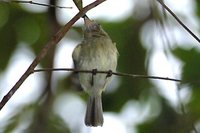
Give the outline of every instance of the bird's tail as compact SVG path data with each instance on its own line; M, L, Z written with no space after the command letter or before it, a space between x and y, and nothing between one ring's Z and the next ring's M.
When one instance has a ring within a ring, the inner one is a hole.
M94 126L94 127L98 126L102 126L103 124L103 111L102 107L101 94L100 95L90 96L89 101L88 99L86 114L85 118L85 122L86 126Z

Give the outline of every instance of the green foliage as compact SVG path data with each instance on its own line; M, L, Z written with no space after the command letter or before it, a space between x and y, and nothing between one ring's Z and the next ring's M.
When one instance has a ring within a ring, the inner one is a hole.
M183 80L186 81L191 81L191 82L195 81L199 81L200 79L200 72L199 70L200 66L200 62L198 61L197 61L200 57L200 52L196 49L195 48L189 49L177 48L174 50L174 54L180 59L184 62L183 69L183 74L182 72ZM199 86L198 84L197 86Z
M1 45L0 52L0 60L1 62L0 67L0 71L4 70L6 67L14 51L19 43L24 43L31 46L36 54L37 54L50 37L50 33L49 28L48 21L47 17L45 13L41 14L32 13L28 12L17 6L15 6L4 4L0 4L0 20L4 20L0 22L0 47Z
M196 8L197 6L196 11L197 14L200 18L200 7L199 9L200 5L200 0L196 0Z
M174 109L169 106L168 105L164 99L161 99L162 105L162 110L160 115L156 118L153 120L145 122L147 123L142 123L144 124L138 126L139 130L140 133L175 133L186 133L191 131L193 127L192 126L192 121L193 121L190 116L186 115L184 115L177 113Z
M21 125L26 125L26 126L23 131L24 131L27 133L37 133L35 132L42 133L66 133L70 132L66 124L59 116L52 112L47 109L51 109L46 106L47 105L39 105L35 103L33 103L33 104L25 106L24 107L19 109L17 113L13 116L6 127L3 132L6 133L10 133L15 131Z
M17 40L15 31L13 25L14 19L15 21L15 16L11 15L12 11L7 5L3 4L1 5L0 3L0 21L1 19L0 26L0 44L1 48L0 49L0 62L1 60L0 67L0 71L4 70L5 69L12 54L16 47L16 44Z
M183 81L186 81L186 85L189 85L193 92L192 98L189 105L188 106L190 109L191 113L195 119L200 117L200 107L196 105L200 104L199 103L200 91L200 72L199 70L200 66L200 62L198 61L200 58L200 54L199 50L195 49L196 48L186 49L181 48L177 48L174 50L174 54L183 62L184 62L183 68L183 72L182 75Z
M83 7L82 0L73 0L73 1L77 7L77 8L81 10Z
M35 113L36 114L35 118L33 122L28 129L27 133L37 133L35 132L41 133L39 132L44 133L68 133L70 132L66 124L60 117L53 113L48 111L42 112L41 113L41 109L40 111ZM44 111L43 109L42 111Z
M17 127L19 123L20 115L16 115L13 117L12 118L9 123L4 130L4 133L9 133L15 131L15 130Z

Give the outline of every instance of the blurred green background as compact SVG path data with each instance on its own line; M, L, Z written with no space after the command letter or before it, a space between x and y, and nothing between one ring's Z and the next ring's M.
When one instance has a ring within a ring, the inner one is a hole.
M198 98L200 95L200 60L200 46L167 12L163 11L161 6L155 1L146 1L133 2L132 10L122 19L108 20L102 17L96 19L109 34L113 41L117 43L118 50L120 54L117 71L133 74L147 75L156 74L154 66L160 66L165 71L166 66L160 62L152 62L155 53L162 53L165 59L169 60L168 64L172 69L172 74L164 75L164 77L175 75L171 78L179 78L186 82L180 83L171 83L171 81L165 81L165 87L170 90L171 84L175 89L177 101L170 100L169 96L172 91L162 92L162 81L147 79L124 77L115 77L108 91L103 94L103 105L104 111L113 115L120 121L124 128L124 132L130 133L134 132L141 133L190 133L200 130L200 101ZM85 103L87 99L87 95L82 92L80 86L74 78L72 73L68 72L42 72L30 76L37 75L36 80L33 84L37 84L37 91L34 91L27 96L24 96L24 92L34 87L30 81L28 88L16 93L23 102L18 102L16 98L11 98L11 100L0 113L0 117L1 121L0 132L7 133L37 133L65 133L70 132L74 133L85 132L95 132L90 129L85 129L83 122L85 110ZM24 6L24 4L6 3L0 1L0 78L1 84L5 83L4 76L10 70L17 66L11 65L13 60L20 60L20 58L15 58L17 50L19 53L26 54L26 49L32 52L25 57L29 59L28 65L47 42L63 25L58 21L59 15L59 10L66 10L66 16L69 9L46 8L46 10L38 12L28 10ZM177 15L199 36L200 28L200 0L193 0L188 6L189 13L181 12L176 7L172 7ZM82 25L79 24L72 27L69 33L66 34L63 45L68 45L67 39L75 42L72 44L80 43L82 36ZM56 54L58 47L51 49L39 65L39 68L50 68L55 67ZM6 89L4 84L0 86L1 99L11 87ZM46 3L57 4L56 1L50 0ZM12 70L11 76L15 78L15 72ZM97 12L102 12L97 8L93 13ZM163 76L159 71L156 76ZM16 83L11 78L8 82ZM99 6L106 6L106 1L105 3ZM63 57L63 59L69 59L70 57ZM65 106L70 108L62 110ZM33 7L39 7L36 5L30 5ZM69 6L76 8L73 4ZM192 19L192 23L187 19ZM22 73L26 70L22 68ZM168 93L166 97L163 93ZM76 119L71 117L76 115Z

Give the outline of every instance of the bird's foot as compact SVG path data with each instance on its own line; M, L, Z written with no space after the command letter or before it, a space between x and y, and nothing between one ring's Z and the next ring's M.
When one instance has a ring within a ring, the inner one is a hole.
M92 69L92 77L91 86L95 85L94 84L94 77L97 73L97 69Z
M109 70L106 76L106 78L111 77L113 73L112 70Z

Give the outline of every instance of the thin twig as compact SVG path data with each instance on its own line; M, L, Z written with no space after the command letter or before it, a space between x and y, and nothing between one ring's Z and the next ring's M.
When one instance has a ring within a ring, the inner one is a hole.
M74 4L75 4L79 11L82 10L83 6L82 0L73 0ZM85 18L90 18L85 14L86 15L82 16L82 18L87 17Z
M161 1L163 0L157 0L167 11L171 14L182 27L194 38L200 43L200 38L195 35L182 21L172 12L174 11L170 11L172 10L166 5Z
M162 6L162 7L168 11L177 21L188 33L192 36L200 43L200 39L185 25L173 12L174 11L172 11L164 4L163 0L157 0ZM181 102L180 91L180 86L178 85L177 95L179 102L180 108L183 115L186 115L186 110L184 105L182 101ZM191 127L192 125L192 131L193 129L194 133L198 133L198 132L193 122L192 121Z
M154 79L165 80L178 82L182 82L181 80L177 79L176 79L165 77L154 76L140 75L131 74L119 72L112 72L112 75L120 76L124 76L128 77L137 78ZM92 75L93 71L91 70L81 70L70 68L47 68L43 69L37 69L31 72L33 73L38 72L53 71L70 71L78 73L91 73ZM96 73L105 74L110 74L110 70L106 71L101 71L97 70Z
M33 61L26 71L25 72L12 88L3 98L0 103L0 111L4 106L9 100L18 89L21 85L34 70L34 69L46 55L50 49L58 44L58 43L68 31L74 23L88 11L93 8L105 1L106 0L97 0L92 3L88 5L84 8L78 13L62 28L51 38L49 42L45 45L37 56Z
M2 0L2 2L9 3L20 3L24 4L22 3L27 4L27 3L30 4L42 6L44 6L56 8L61 8L61 9L65 8L72 9L72 7L67 7L54 5L41 3L36 2L32 1L25 1L21 0L17 1L17 0L8 1ZM0 2L1 2L1 1L0 0Z

